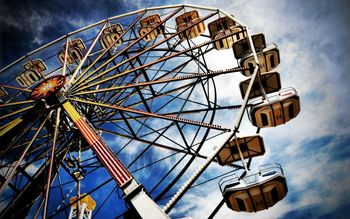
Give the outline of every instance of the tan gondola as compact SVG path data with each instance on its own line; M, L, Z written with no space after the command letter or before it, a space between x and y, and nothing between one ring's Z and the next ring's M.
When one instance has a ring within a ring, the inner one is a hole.
M251 121L253 125L260 128L277 126L285 123L296 117L300 111L300 99L295 89L293 88L285 88L278 92L270 95L266 99L260 98L255 99L250 102L253 106L250 108L249 115Z
M15 79L20 86L23 87L27 87L32 85L39 81L43 78L43 76L42 72L47 69L46 65L44 63L41 59L36 59L28 62L23 65L24 69L25 69L24 72L21 73L17 75Z
M280 61L279 51L277 45L273 44L263 49L263 51L257 53L258 60L260 65L259 69L260 73L271 71L279 65ZM243 67L248 68L248 70L245 70L241 73L246 76L250 76L253 72L256 65L253 54L251 54L241 59L240 64Z
M263 155L265 153L265 149L262 137L258 135L253 135L255 136L248 136L240 138L237 138L238 143L240 147L240 150L244 159ZM224 146L219 152L217 156L217 160L220 165L227 165L240 160L240 158L239 151L237 146L236 139L232 139L229 143Z
M231 209L238 212L255 212L267 209L273 206L285 197L288 191L286 180L281 167L279 164L274 163L260 166L258 173L246 176L242 180L235 174L224 177L219 181L219 185L227 206Z
M75 39L69 42L68 43L67 65L68 64L78 63L83 57L82 51L86 49L84 42L79 38L77 39ZM64 44L63 49L58 53L58 57L61 63L64 64L65 57L65 53L67 44Z
M260 77L261 84L266 94L267 94L279 91L281 89L281 85L280 76L278 72L264 72L266 73L262 73L258 76ZM263 95L263 94L259 85L258 78L255 79L252 89L249 95L249 98L253 98L258 97ZM239 86L240 88L242 99L245 95L249 84L250 82L250 78L246 80L241 82Z
M240 59L248 55L252 52L249 41L248 41L247 37L238 41L233 44L233 51L236 59ZM260 34L256 34L251 36L256 53L257 52L261 52L265 47L266 49L266 44L264 35L261 32Z
M117 41L113 46L113 48L117 48L119 46L123 43L123 39L119 37L124 31L123 32L123 28L121 24L117 23L118 24L112 24L111 26L107 27L103 30L102 35L99 40L100 44L101 44L102 48L106 49L109 48L117 39Z
M177 32L179 32L187 28L195 23L197 24L195 25L183 32L179 34L180 40L182 41L186 39L191 39L197 37L201 34L205 32L205 23L200 21L202 20L199 16L198 11L194 10L185 13L177 17L176 18L176 28Z
M93 210L96 208L96 201L90 196L85 193L80 195L80 200L78 203L78 198L79 197L75 196L70 199L70 205L71 207L70 212L68 218L69 219L77 218L82 219L91 219L92 217ZM79 208L79 212L78 210Z
M81 194L82 199L81 197L80 204L86 203L84 204L86 204L88 209L94 210L96 206L96 202L95 201L90 195L86 195L86 193L82 193L84 194ZM75 196L70 199L71 207L75 207L76 209L77 205L77 201L76 200L78 199L77 196Z
M214 45L215 49L219 50L231 48L234 43L239 40L244 38L246 34L242 27L238 26L236 26L235 22L231 19L227 17L222 17L208 24L210 36L212 40L219 39L217 38L222 38L222 39L215 42ZM231 36L227 37L224 36L234 34L232 33L237 33Z
M159 35L163 34L164 33L163 28L160 24L162 22L159 14L154 14L145 18L140 21L141 29L139 29L139 32L140 36L143 36L143 40L147 42L155 39ZM154 28L155 28L153 31L147 34L145 33L149 32L149 31Z

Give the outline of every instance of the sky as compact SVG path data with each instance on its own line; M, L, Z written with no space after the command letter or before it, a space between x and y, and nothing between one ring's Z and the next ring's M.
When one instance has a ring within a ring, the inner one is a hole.
M350 51L350 35L348 24L350 17L348 12L349 4L346 0L325 1L317 0L303 1L255 0L249 1L229 0L225 1L213 0L177 1L173 0L157 1L117 1L104 0L100 1L40 1L36 0L14 1L0 0L0 68L29 52L67 33L106 18L120 14L152 6L187 3L219 8L232 14L249 27L253 33L264 32L267 41L276 43L280 49L281 59L280 69L283 87L294 86L301 97L301 113L296 119L283 126L261 130L261 135L266 136L265 143L270 148L263 157L254 160L254 165L272 160L282 163L287 179L289 191L285 199L269 209L258 213L236 213L224 206L217 214L217 218L349 218L350 196L350 113L348 109L350 100L350 76L348 72L349 64L347 56ZM191 194L174 210L195 218L205 218L221 199L216 183ZM224 97L226 92L221 92Z

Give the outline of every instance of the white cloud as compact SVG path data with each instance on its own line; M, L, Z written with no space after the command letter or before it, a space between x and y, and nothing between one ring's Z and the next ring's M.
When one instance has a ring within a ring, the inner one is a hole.
M330 157L331 152L339 145L335 143L329 145L326 150L304 148L309 146L302 143L325 136L335 136L336 139L347 135L350 130L345 124L349 124L348 102L342 103L349 98L347 94L348 89L347 80L342 81L343 75L343 67L337 63L337 59L330 57L331 51L324 50L325 46L332 48L339 47L334 40L343 36L336 32L332 32L333 38L328 37L329 25L322 25L318 13L308 16L310 8L298 12L288 11L289 3L273 1L233 2L223 9L227 12L232 12L247 25L251 26L252 32L264 32L268 42L276 41L280 49L282 62L280 66L280 70L283 86L293 86L298 90L301 97L302 110L299 116L285 125L280 127L264 129L260 132L264 138L267 151L264 157L253 160L252 166L260 163L271 162L277 159L282 163L288 178L288 184L296 194L288 194L287 198L272 208L255 214L235 213L225 207L218 213L217 218L265 218L278 218L290 211L314 205L319 205L321 201L328 204L323 213L330 212L345 201L338 198L347 196L339 195L343 192L349 193L350 188L344 186L350 181L349 177L343 175L344 166L348 166L349 159L339 160ZM204 218L208 216L208 209L210 205L213 209L219 201L221 196L219 190L213 186L207 188L206 192L190 192L184 196L182 205L174 209L173 214L189 211L193 218ZM224 99L235 98L234 94L228 92L227 84L233 84L237 87L237 81L222 81L218 80L220 97ZM215 67L221 67L218 63L229 56L212 55L210 63ZM222 8L221 1L200 1L195 3ZM247 134L251 130L255 131L244 119L243 129ZM298 203L290 203L288 196L298 196ZM341 120L344 124L339 126Z

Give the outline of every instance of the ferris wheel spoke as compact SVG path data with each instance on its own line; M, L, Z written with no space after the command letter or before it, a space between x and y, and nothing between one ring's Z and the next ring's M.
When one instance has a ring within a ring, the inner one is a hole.
M5 107L13 106L18 105L29 104L34 102L34 100L26 100L24 101L12 102L4 103L0 103L0 108Z
M7 133L9 131L16 126L22 122L23 122L23 119L21 117L17 117L19 118L16 118L13 120L7 123L0 127L0 137Z
M15 90L22 91L29 93L33 91L29 89L16 86L3 84L0 84L0 87L5 88L11 89Z
M39 102L33 106L26 107L5 115L5 117L12 116L16 116L18 117L8 119L11 121L4 121L5 124L1 126L0 131L0 141L4 143L7 142L15 136L18 136L16 135L26 132L23 130L28 130L27 128L29 124L33 124L39 118L40 118L48 112L48 110L43 102ZM20 115L21 116L15 115L20 113L20 111L24 112L25 110L26 112Z
M132 136L136 137L136 134L133 129L129 122L122 111L120 111L120 116L121 114L122 119L128 128Z
M147 168L158 163L162 161L170 158L181 153L185 155L193 155L197 157L197 158L206 159L208 157L200 154L196 154L191 152L189 152L186 150L181 151L181 150L176 149L172 148L173 149L169 149L175 152L171 154L158 159L149 163L145 164L137 169L131 171L131 173L135 173L142 170ZM236 167L233 165L229 165L227 166L232 166ZM216 159L215 162L217 162ZM239 167L242 168L244 167Z
M217 110L231 110L238 109L242 106L240 105L235 105L223 106L219 106L217 105L216 107L206 108L189 110L177 111L175 111L167 113L161 113L160 115L170 116L174 116L184 114L194 114L202 112ZM119 122L124 121L120 118L109 118L107 121L103 120L94 120L97 124L101 124L103 122ZM128 120L142 119L149 118L146 116L135 116L126 118ZM250 106L249 104L248 107Z
M205 127L219 130L224 131L228 131L228 129L227 128L223 128L219 125L214 125L202 122L197 122L192 120L179 118L178 117L166 116L154 113L151 113L143 111L130 108L123 107L116 105L112 105L101 103L94 102L86 100L75 98L69 98L72 100L76 102L84 103L86 104L100 106L113 109L120 111L126 111L124 112L134 113L151 117L163 119L172 121L176 121L193 125Z
M50 155L48 171L47 176L45 192L43 210L43 218L46 218L47 214L47 210L48 206L49 196L51 184L51 180L52 176L51 175L53 171L53 164L55 156L56 145L58 129L59 125L60 116L60 112L61 108L58 108L56 114L56 120L54 132L53 137L53 141L51 151L51 155Z
M194 79L206 77L213 77L218 76L223 74L241 72L242 70L246 70L246 68L238 67L234 68L224 70L210 71L206 73L190 74L185 76L181 76L170 78L161 79L157 80L142 82L137 83L113 87L97 89L95 90L83 91L75 93L75 95L83 95L87 94L105 92L117 90L122 90L130 88L142 87L150 85L166 83L180 81L192 79Z
M174 34L168 38L166 38L151 46L139 53L120 63L114 66L94 77L85 81L79 85L77 90L75 91L79 91L105 82L121 76L125 74L128 74L139 69L151 66L158 63L174 57L177 56L184 54L190 51L212 43L217 41L221 39L210 40L206 42L189 48L184 50L165 57L162 57L156 60L152 61L137 68L136 68L132 71L130 70L123 73L108 77L97 82L87 85L85 85L100 78L104 75L119 67L122 63L123 64L131 59L132 59L139 56L161 44L170 39L191 28L196 25L203 21L197 21L192 24L188 27L180 32L178 32ZM215 15L217 13L213 13L202 19L204 20L209 18ZM136 41L129 45L130 46L139 41ZM142 37L138 39L141 41ZM127 49L130 47L126 47ZM164 21L166 20L165 18Z
M0 121L1 120L5 119L14 115L16 115L23 112L33 108L33 106L28 106L30 107L26 107L13 112L6 115L0 117Z
M69 42L69 38L67 35L66 40L66 44L65 44L66 46L64 54L64 59L62 69L62 75L64 76L66 75L67 63L68 53L70 45Z
M186 147L181 145L169 137L165 136L163 133L167 131L169 127L173 125L175 123L170 124L170 125L165 127L158 130L156 130L144 123L142 123L145 127L151 130L151 132L147 133L142 136L130 136L104 129L99 129L109 134L117 135L125 138L129 138L130 140L134 140L147 144L149 144L149 146L154 146L166 149L169 149L173 151L185 153L193 155L195 155L192 151L191 153L191 148ZM157 143L156 140L158 139L152 140L154 141L145 140L144 138L145 136L155 133L163 137L174 144L179 146L181 149L176 148ZM158 132L162 130L164 131L160 132ZM197 156L201 157L200 155Z
M165 86L159 91L157 91L156 96L151 96L153 97L146 98L146 101L151 101L162 97L166 97L168 96L173 98L174 99L179 98L181 101L181 99L182 98L178 97L179 93L177 96L174 96L171 94L182 90L182 92L184 92L188 89L189 89L198 83L200 81L196 80L198 81L191 82L188 84L183 85L175 87L165 91L161 91L165 88ZM143 102L141 101L134 103L128 105L128 107L134 107L141 104ZM121 99L120 103L122 103L123 99ZM164 107L164 104L163 105Z
M33 164L37 161L42 160L40 159L46 158L46 149L44 150L39 151L39 153L35 153L38 155L34 156L36 154L33 154L35 150L36 151L40 150L36 148L34 150L32 146L32 149L27 153L25 162L24 162L17 168L22 171L21 172L28 167ZM13 160L8 160L6 164L3 165L3 167L10 166L11 168L12 163L17 161L13 158ZM49 142L43 144L43 145L37 147L42 147L47 146L47 144L51 142L50 140ZM28 160L28 157L30 157L30 160Z

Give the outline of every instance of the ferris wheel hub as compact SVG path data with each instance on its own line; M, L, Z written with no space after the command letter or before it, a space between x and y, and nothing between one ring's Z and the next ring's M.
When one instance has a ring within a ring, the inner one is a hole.
M58 93L65 84L66 80L65 76L61 75L57 75L47 78L35 87L32 91L30 95L31 99L36 100L45 99L49 97Z

